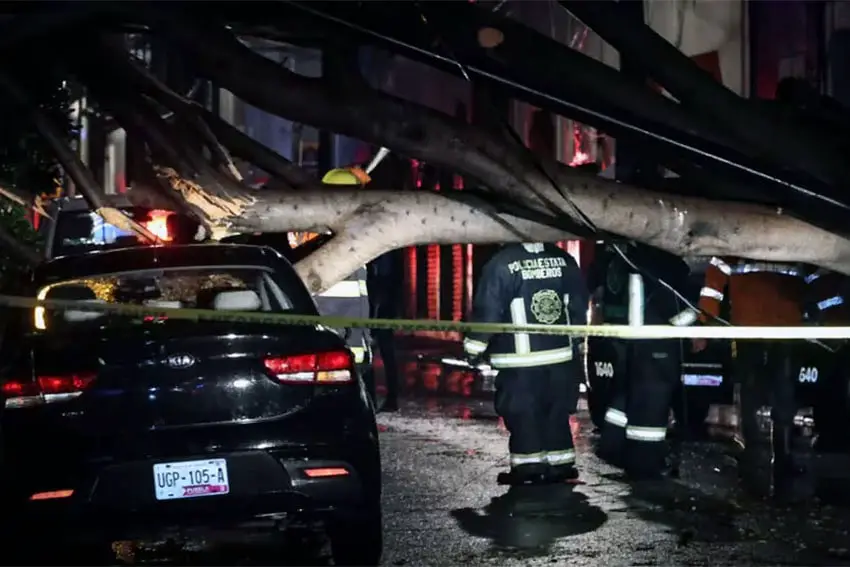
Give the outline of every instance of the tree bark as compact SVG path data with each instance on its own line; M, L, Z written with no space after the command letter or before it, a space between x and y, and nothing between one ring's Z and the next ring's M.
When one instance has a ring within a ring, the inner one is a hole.
M211 166L187 159L148 100L131 84L117 87L92 79L103 91L105 100L131 119L152 142L173 146L174 161L185 161L188 169L203 170L182 172L163 166L157 172L190 205L218 225L244 232L331 231L335 237L324 247L298 264L297 269L313 292L320 292L385 251L417 244L493 243L517 241L559 241L588 231L581 218L602 232L615 233L683 256L732 255L775 261L806 261L850 274L850 241L765 207L708 201L647 191L586 175L541 156L542 171L516 143L444 115L369 89L350 93L324 81L295 75L248 49L223 30L209 34L195 30L176 19L163 25L171 40L190 53L204 73L250 103L280 115L382 145L479 180L492 190L490 208L470 199L470 192L404 192L372 190L341 190L313 185L297 191L251 191L236 181L205 170Z
M173 18L163 25L171 40L193 55L200 72L217 82L250 104L277 115L387 147L406 155L448 168L481 182L494 191L537 210L575 220L574 231L584 234L579 216L570 204L569 195L575 185L585 182L573 169L541 156L535 163L513 140L496 136L427 108L376 91L348 93L321 80L300 76L253 52L223 30L199 30L186 23ZM808 222L819 225L821 217L807 218ZM604 190L604 181L594 181L596 185ZM805 202L812 209L814 199L808 198ZM554 186L549 178L554 178L559 182Z
M249 232L279 232L288 231L335 232L335 238L295 267L313 292L320 292L351 273L358 267L390 250L420 244L490 243L529 241L557 241L574 237L570 232L519 216L498 212L485 213L479 207L455 200L450 193L339 189L323 187L317 189L257 194L258 199L230 220L233 230ZM810 262L850 275L850 241L764 207L732 203L717 203L694 198L677 198L615 184L603 191L590 181L574 191L573 196L589 217L603 228L617 228L618 234L684 256L735 255L780 262Z
M240 231L333 230L339 238L333 263L328 252L308 260L298 270L310 280L311 290L323 289L386 250L420 243L489 243L529 239L554 241L572 236L574 223L556 231L545 226L575 215L573 203L602 231L621 235L681 255L728 254L775 261L806 261L850 274L850 251L847 240L763 207L705 201L646 191L598 178L579 175L571 168L540 158L549 176L542 174L513 143L414 104L377 92L346 94L319 80L294 75L249 49L221 30L211 35L190 29L174 20L181 30L179 39L171 27L168 36L193 56L201 71L253 105L283 116L379 144L479 179L500 195L543 215L547 220L533 224L503 215L490 216L470 206L448 201L446 197L430 193L394 195L378 191L352 192L341 198L339 192L257 192L236 203L215 209L221 221ZM183 194L189 198L207 198L206 187L197 187ZM346 231L346 222L364 225L365 235ZM498 221L518 225L521 237ZM360 214L369 213L370 224L354 218Z

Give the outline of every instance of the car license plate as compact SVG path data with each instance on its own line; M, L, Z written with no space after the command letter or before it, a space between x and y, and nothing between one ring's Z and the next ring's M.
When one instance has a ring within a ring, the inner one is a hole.
M229 493L229 483L226 459L212 459L206 460L153 464L153 471L156 500L184 499L205 496L224 495Z

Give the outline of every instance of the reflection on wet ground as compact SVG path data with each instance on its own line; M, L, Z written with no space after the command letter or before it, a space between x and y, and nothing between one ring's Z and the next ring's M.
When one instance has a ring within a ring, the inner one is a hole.
M599 462L591 452L595 437L585 412L570 421L576 438L583 484L575 487L559 487L522 494L495 485L496 474L507 467L506 434L487 419L464 419L459 402L444 402L433 407L410 398L399 414L381 415L385 442L393 444L394 454L385 453L388 478L414 478L421 499L399 495L387 504L389 542L387 564L446 564L505 565L548 564L595 565L602 561L614 565L773 565L850 564L847 537L850 526L850 510L818 500L799 508L779 508L740 493L728 443L706 442L685 444L680 480L629 484L617 470ZM415 553L408 550L410 522L417 517L428 518L435 533L417 534ZM411 444L410 453L402 454L395 441ZM455 524L444 524L443 511L453 517Z
M518 552L529 557L543 557L552 554L551 546L560 539L594 531L606 522L607 516L600 508L589 503L588 497L570 485L530 487L511 487L505 494L493 497L487 505L480 509L464 508L452 510L451 514L463 531L475 537L489 539L495 552Z

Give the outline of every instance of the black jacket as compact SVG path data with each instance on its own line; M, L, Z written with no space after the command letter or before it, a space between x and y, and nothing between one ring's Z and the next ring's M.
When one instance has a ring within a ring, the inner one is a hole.
M474 300L472 322L527 324L586 324L589 295L581 272L575 260L566 252L555 246L534 243L507 245L493 256L483 269ZM542 366L566 362L573 359L573 339L567 336L529 334L520 333L509 334L468 333L463 342L467 354L480 355L486 352L494 368L514 368Z
M812 267L810 271L805 278L806 288L804 294L804 317L809 323L823 325L842 325L850 321L850 302L846 301L849 290L850 279L842 274Z
M614 249L614 245L636 266L647 273L643 274L644 295L644 325L670 325L670 320L687 307L675 294L654 279L650 275L662 280L680 293L688 287L689 267L682 259L659 249L647 246L621 242L606 245L596 263L598 267L591 279L593 287L602 287L605 324L628 324L629 288L629 275L638 272Z

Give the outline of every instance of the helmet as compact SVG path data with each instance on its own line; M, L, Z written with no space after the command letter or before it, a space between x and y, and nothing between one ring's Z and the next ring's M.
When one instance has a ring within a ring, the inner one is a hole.
M322 183L333 185L343 185L354 186L365 185L371 180L368 174L357 166L353 167L332 169L326 173L322 179Z

